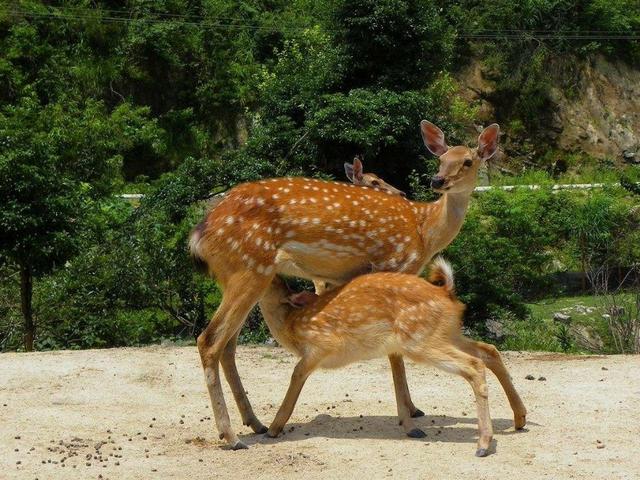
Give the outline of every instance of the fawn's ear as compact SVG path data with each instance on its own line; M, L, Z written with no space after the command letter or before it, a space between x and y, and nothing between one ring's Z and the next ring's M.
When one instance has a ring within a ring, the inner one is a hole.
M353 161L353 179L354 183L362 183L363 179L363 165L361 160L360 157L356 156Z
M302 292L290 294L287 299L287 303L297 308L302 308L314 302L318 297L315 293L307 291L302 291Z
M420 123L420 128L424 144L431 153L437 156L443 155L448 149L445 139L444 133L437 126L426 120L422 120Z
M353 165L349 163L345 162L344 164L345 172L346 175L350 182L354 183L353 172Z
M499 124L494 123L484 129L478 138L478 144L477 151L478 155L481 160L487 160L493 156L497 150L500 131Z
M363 179L363 166L360 159L357 155L353 160L353 164L344 163L345 172L347 177L352 183L356 184L360 184Z

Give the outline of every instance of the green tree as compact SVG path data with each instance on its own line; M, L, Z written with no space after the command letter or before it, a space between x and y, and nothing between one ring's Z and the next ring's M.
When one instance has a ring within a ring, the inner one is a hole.
M146 110L132 109L125 104L109 114L100 102L87 102L83 104L71 101L41 105L34 95L22 97L16 105L4 107L0 112L0 228L0 267L8 266L20 271L21 308L25 324L25 349L33 350L35 327L32 308L33 278L41 276L61 266L78 251L80 233L86 226L84 221L88 213L104 195L111 193L119 175L123 152L156 137L154 124L146 119Z

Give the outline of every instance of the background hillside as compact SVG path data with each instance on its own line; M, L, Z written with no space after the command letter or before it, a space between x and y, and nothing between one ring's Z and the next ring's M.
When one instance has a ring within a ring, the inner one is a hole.
M584 349L563 325L544 326L526 304L572 291L558 275L579 271L579 293L605 292L622 283L628 289L640 256L638 189L640 153L640 0L434 1L430 0L158 1L134 0L125 2L9 1L0 6L0 222L0 349L12 349L35 341L38 348L85 347L145 343L167 337L190 338L199 332L220 298L214 284L193 275L184 249L187 233L203 212L202 198L240 182L265 176L306 175L343 179L342 164L363 153L366 168L419 199L434 198L426 185L437 164L425 151L416 126L425 117L446 131L448 144L474 144L480 126L499 121L503 132L501 155L490 164L485 183L621 182L622 186L591 193L495 192L476 198L462 233L447 252L457 269L463 298L469 305L468 325L477 333L508 341L523 328L534 333L531 348ZM597 342L588 348L614 351L632 348L616 339L616 320L598 315ZM131 205L113 196L123 192L147 193L140 205ZM265 335L254 317L244 339ZM630 345L640 345L640 327L633 324ZM581 329L579 335L591 339L596 333Z

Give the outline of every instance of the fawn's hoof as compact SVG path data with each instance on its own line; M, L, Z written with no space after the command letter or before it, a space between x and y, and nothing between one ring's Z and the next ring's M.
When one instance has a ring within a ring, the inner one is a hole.
M268 430L268 428L264 425L254 430L255 433L258 434L265 434Z
M236 451L237 450L247 449L249 448L246 444L239 440L232 446L232 450Z
M489 454L488 449L482 448L478 448L475 454L476 457L485 457Z
M524 428L526 424L526 415L521 415L523 416L519 416L514 419L514 426L516 430L520 430Z
M426 433L418 428L414 428L407 433L407 436L413 438L424 438L426 437Z
M411 414L411 417L414 418L425 416L425 414L422 410L418 409L416 409L414 413Z
M272 439L277 437L278 435L278 433L273 433L268 431L268 428L266 432L265 431L263 437L266 439Z

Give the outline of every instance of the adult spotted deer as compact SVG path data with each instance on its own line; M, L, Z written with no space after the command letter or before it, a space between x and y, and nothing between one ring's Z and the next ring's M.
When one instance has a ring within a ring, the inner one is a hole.
M388 355L403 355L417 362L432 364L439 368L462 376L472 385L476 400L480 435L476 456L486 456L492 437L492 428L488 405L488 394L485 376L485 365L497 376L508 398L513 412L516 430L522 428L526 422L526 409L515 388L496 348L489 344L474 341L464 337L461 331L464 305L455 298L452 269L443 259L437 258L432 269L430 281L442 284L437 286L416 276L399 273L374 273L357 277L345 285L318 297L308 292L291 296L285 284L276 276L259 303L260 307L270 331L279 343L301 358L295 367L287 393L266 435L274 437L280 433L291 414L306 379L316 368L337 368L353 362ZM396 381L396 395L399 419L407 434L416 437L425 436L421 430L416 429Z
M257 433L267 430L254 414L236 369L235 354L237 336L249 312L262 296L277 273L340 285L359 275L375 270L419 273L433 256L447 246L460 230L476 180L480 163L493 155L497 148L499 129L497 124L488 127L480 134L476 150L461 146L448 148L441 129L424 120L420 125L425 146L441 160L438 174L431 179L433 188L444 195L434 203L414 202L380 189L304 178L279 178L243 184L232 189L207 214L190 236L190 249L193 257L212 276L216 278L223 290L223 299L209 324L197 341L219 434L234 448L246 448L232 429L221 386L219 367L221 363L244 422ZM402 356L389 355L393 375L405 406L414 417L423 414L411 403Z

